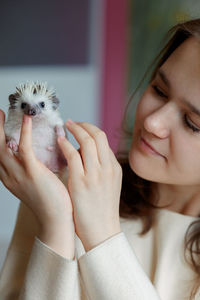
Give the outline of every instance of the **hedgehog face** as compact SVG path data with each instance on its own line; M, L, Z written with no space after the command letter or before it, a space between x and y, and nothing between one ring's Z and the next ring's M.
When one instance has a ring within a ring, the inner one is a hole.
M59 105L59 100L56 98L54 90L47 90L46 84L38 83L26 83L16 88L16 93L9 96L10 105L9 109L12 109L16 110L23 115L24 114L28 115L35 118L38 117L42 118L46 116L48 118L52 112L53 111L57 109Z
M45 108L45 102L43 101L38 104L31 104L27 102L21 102L21 109L23 112L23 113L27 115L34 116L38 115L44 111L41 110Z

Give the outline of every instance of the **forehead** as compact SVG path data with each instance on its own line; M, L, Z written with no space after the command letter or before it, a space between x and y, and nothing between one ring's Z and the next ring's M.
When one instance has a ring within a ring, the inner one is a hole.
M166 75L170 80L173 86L180 88L183 93L188 93L188 89L196 90L199 96L200 90L200 42L197 38L191 37L185 41L174 51L160 68L164 71Z
M169 57L162 66L162 69L168 70L168 72L173 71L179 71L183 72L183 76L186 72L190 72L193 75L200 75L200 42L197 38L191 37L190 37L179 46Z

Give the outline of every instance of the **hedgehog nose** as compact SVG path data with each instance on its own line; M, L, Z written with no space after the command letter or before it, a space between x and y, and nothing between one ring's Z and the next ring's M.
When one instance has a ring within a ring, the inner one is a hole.
M33 108L28 111L28 115L36 115L36 109Z

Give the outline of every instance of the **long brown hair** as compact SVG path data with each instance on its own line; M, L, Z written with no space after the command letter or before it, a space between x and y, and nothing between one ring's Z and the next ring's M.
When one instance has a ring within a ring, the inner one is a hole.
M156 205L158 201L157 195L153 187L153 182L144 179L138 176L130 167L128 160L128 149L122 149L121 144L116 154L118 160L121 165L123 173L122 186L119 211L120 217L127 218L141 218L143 222L143 228L140 235L144 235L150 230L154 223L157 208L161 208ZM172 27L167 33L164 38L167 42L160 52L155 58L147 70L135 91L129 100L124 116L122 124L122 129L123 137L122 142L126 139L131 140L133 131L128 128L127 119L127 115L129 107L133 100L137 92L150 70L154 67L154 69L150 78L149 83L153 80L158 69L164 63L177 47L181 45L184 41L190 37L196 37L200 39L200 19L195 19L179 23ZM190 300L195 296L200 285L200 218L199 220L192 222L187 229L184 240L184 258L197 275L195 283L190 295ZM187 258L186 253L187 248L189 251L189 258Z

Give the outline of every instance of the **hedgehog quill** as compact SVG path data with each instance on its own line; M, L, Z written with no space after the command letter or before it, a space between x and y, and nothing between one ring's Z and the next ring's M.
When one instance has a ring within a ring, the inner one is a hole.
M32 117L32 146L36 157L39 160L54 173L59 173L67 164L66 160L58 145L57 140L58 136L67 136L66 130L64 126L64 123L60 116L58 109L60 101L57 97L54 88L47 88L47 83L32 82L28 82L19 85L16 89L15 93L9 95L9 103L8 116L5 122L4 127L6 138L6 142L9 148L17 155L22 121L24 113Z

